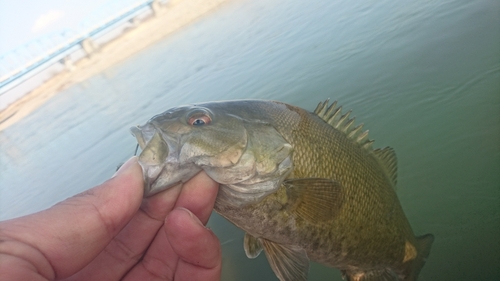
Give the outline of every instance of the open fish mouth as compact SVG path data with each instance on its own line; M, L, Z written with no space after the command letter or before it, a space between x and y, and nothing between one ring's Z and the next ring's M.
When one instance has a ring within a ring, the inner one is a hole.
M143 126L132 127L131 132L136 138L139 146L142 150L138 157L138 162L142 168L144 179L144 196L147 197L186 181L200 171L200 168L194 166L189 164L181 164L176 153L176 145L167 143L161 131L151 124L147 124Z
M145 191L145 196L150 195L152 189L157 188L158 180L165 167L165 161L169 153L169 149L167 144L157 130L151 126L147 126L141 127L137 126L130 129L133 135L136 137L139 147L141 147L141 152L138 157L138 161L142 168L144 177Z

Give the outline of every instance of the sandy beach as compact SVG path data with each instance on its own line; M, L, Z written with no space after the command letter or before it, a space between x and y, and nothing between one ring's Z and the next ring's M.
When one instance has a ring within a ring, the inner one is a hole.
M74 71L64 71L57 74L35 89L0 112L0 131L5 129L28 115L34 110L43 104L59 92L67 88L76 83L81 82L91 77L120 62L151 45L172 33L193 22L210 12L229 0L171 0L168 5L164 6L160 14L143 22L135 28L130 30L108 43L102 46L99 51L86 58L84 58L76 62Z

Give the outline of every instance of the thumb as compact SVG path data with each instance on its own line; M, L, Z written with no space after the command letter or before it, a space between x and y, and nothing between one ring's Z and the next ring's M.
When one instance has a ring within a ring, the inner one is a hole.
M0 227L4 235L11 239L30 245L44 256L52 267L56 278L63 278L71 275L82 268L98 255L116 234L124 227L139 208L142 200L143 192L142 171L135 156L123 165L114 177L102 184L61 202L44 211L2 223ZM39 268L43 263L38 265L34 264L39 272L48 272Z

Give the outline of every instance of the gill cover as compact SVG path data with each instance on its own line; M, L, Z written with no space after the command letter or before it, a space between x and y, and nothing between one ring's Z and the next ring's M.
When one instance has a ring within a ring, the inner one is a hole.
M259 202L268 195L276 191L281 185L284 179L288 176L292 169L292 156L293 148L278 132L271 124L244 122L248 138L247 146L239 162L232 167L223 169L215 167L205 167L204 169L213 179L222 184L217 200L221 203L239 207L249 204Z

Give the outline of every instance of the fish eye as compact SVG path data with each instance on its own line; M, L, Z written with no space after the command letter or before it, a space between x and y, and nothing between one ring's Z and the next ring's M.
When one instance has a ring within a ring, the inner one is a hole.
M200 126L207 125L211 123L211 119L210 116L205 113L199 112L190 116L188 120L188 124L194 126Z

